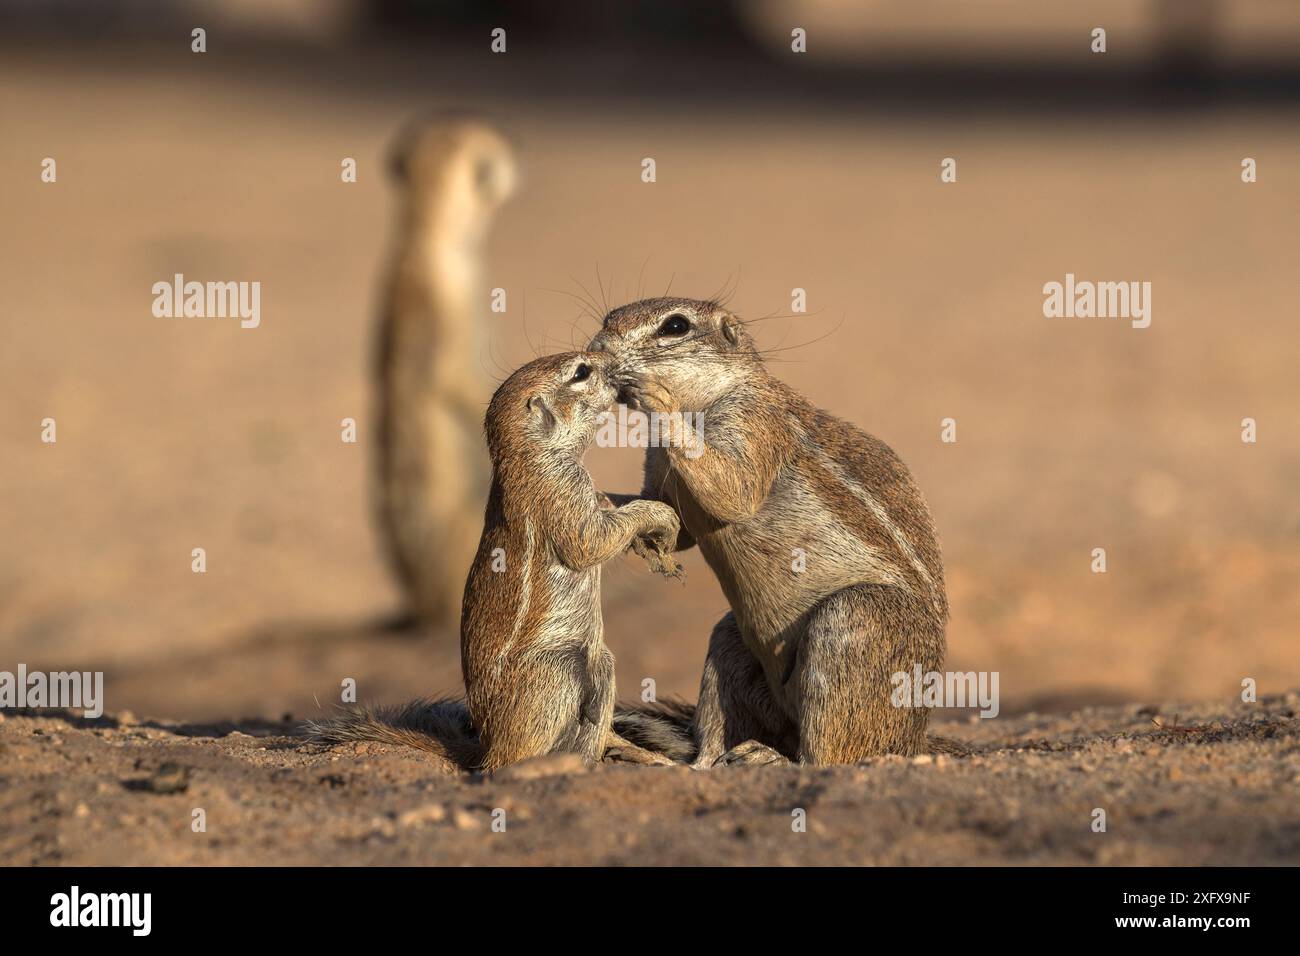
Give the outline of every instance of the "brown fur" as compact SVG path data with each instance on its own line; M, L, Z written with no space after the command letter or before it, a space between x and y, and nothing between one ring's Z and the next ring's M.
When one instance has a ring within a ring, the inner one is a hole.
M463 700L443 699L419 699L397 706L365 706L347 710L332 718L306 722L305 729L310 738L321 743L374 742L407 746L435 754L459 769L471 769L481 762L481 746L471 724L467 707Z
M361 706L320 721L307 721L304 729L312 740L321 743L375 742L410 747L436 755L449 763L451 769L473 770L483 765L483 747L470 719L468 707L464 699L419 699L397 706ZM612 718L613 746L605 755L641 763L659 762L644 758L645 753L660 754L674 762L689 762L696 755L690 725L695 707L668 700L659 704L617 705ZM632 749L624 753L620 743L632 744Z
M428 624L452 626L458 619L461 588L480 536L477 516L486 500L490 471L479 433L480 416L491 391L482 332L487 319L487 284L481 280L483 245L494 212L513 190L514 168L510 148L498 133L480 121L460 116L446 116L413 125L399 137L392 164L401 193L399 227L386 287L377 350L378 415L376 473L376 509L391 565L414 612Z
M638 501L615 508L597 491L581 460L596 430L598 414L609 409L617 394L605 371L609 356L570 353L536 360L514 373L497 391L489 406L485 429L494 472L480 544L465 586L462 617L462 666L471 718L481 737L483 769L490 770L534 755L571 750L597 761L612 744L630 759L638 750L611 731L615 689L613 657L604 643L600 599L600 566L642 538L654 552L670 553L680 526L674 511L660 502ZM574 380L578 369L588 370L585 380Z
M713 302L657 298L611 311L590 347L613 355L623 400L655 412L703 412L704 448L699 455L683 447L653 448L647 453L644 496L674 505L683 522L678 548L698 544L732 606L711 636L694 724L700 767L712 766L734 748L754 740L747 753L770 749L815 765L845 763L884 753L913 754L926 749L927 710L893 707L890 676L920 663L927 672L943 665L948 610L940 553L927 508L906 467L887 445L814 406L768 372L743 322ZM689 329L681 335L660 334L666 319L683 316ZM795 548L806 552L806 569L793 571Z

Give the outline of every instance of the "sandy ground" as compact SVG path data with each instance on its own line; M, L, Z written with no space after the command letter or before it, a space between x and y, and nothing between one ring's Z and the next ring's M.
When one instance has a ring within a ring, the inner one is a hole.
M367 502L370 331L392 214L382 157L394 130L420 109L467 106L493 116L519 144L524 180L491 239L488 283L510 293L483 362L499 376L534 353L584 341L594 326L568 294L624 300L640 289L706 296L730 284L734 309L747 318L788 311L793 287L807 288L810 313L757 326L782 378L897 448L928 497L943 543L952 609L949 667L1000 672L1004 716L1141 700L1235 700L1246 676L1267 696L1300 687L1300 501L1293 278L1300 120L1287 109L1060 110L862 107L733 76L731 101L688 94L726 65L707 57L639 75L655 51L577 63L562 96L523 54L502 65L461 56L302 54L290 64L238 60L217 47L206 58L127 47L50 56L15 45L0 60L2 228L0 232L0 502L0 669L104 670L109 710L252 728L327 713L348 677L368 702L460 689L456 635L387 630L400 601L382 566ZM1004 747L1035 735L1065 749L1002 750L945 768L887 763L849 770L650 774L618 767L513 786L435 778L409 754L324 755L282 741L10 718L4 725L9 836L0 859L188 860L579 859L588 840L608 859L903 859L1234 860L1295 858L1294 812L1271 787L1295 776L1276 762L1294 731L1256 740L1245 723L1210 735L1153 736L1145 718L1119 710L996 725ZM659 695L695 699L708 631L727 605L699 555L687 554L685 586L654 579L626 558L605 573L605 625L625 697L653 677ZM263 282L261 328L153 318L151 284L174 275ZM1044 319L1041 287L1066 276L1153 282L1153 325ZM214 822L205 841L189 838L183 798L122 789L166 760L190 764ZM588 462L605 488L637 490L639 455L599 449ZM517 801L519 842L481 842L482 811L507 797ZM1091 767L1114 768L1115 826L1106 838L1087 833L1087 809L1104 801ZM808 836L790 839L784 806L804 792L817 796ZM424 801L449 808L444 819L406 827L399 820ZM680 810L681 841L655 815L660 800ZM361 444L339 442L340 418L361 422ZM959 158L958 183L938 183L943 156ZM1240 183L1241 157L1258 158L1260 182ZM343 156L359 160L357 184L338 181ZM58 158L58 184L39 181L44 156ZM658 183L640 183L640 160L657 158ZM1259 421L1259 443L1240 442L1244 416ZM44 417L57 418L58 444L39 442ZM1090 573L1094 547L1107 548L1109 572ZM190 573L193 547L208 551L208 573ZM540 850L558 826L580 841ZM946 417L958 420L958 442L939 441ZM1118 733L1139 734L1130 753L1111 742Z
M218 726L110 718L89 722L61 716L10 716L0 726L0 857L20 864L442 864L641 864L645 865L834 864L1278 865L1300 863L1300 692L1249 705L1181 707L1178 714L1138 705L940 725L936 729L972 743L971 757L882 758L846 768L738 767L699 772L683 767L584 766L574 754L535 759L486 777L455 773L410 748L367 744L326 749L286 735L285 725L243 723ZM1095 809L1105 810L1105 833L1092 830ZM204 832L195 832L195 809L203 810Z

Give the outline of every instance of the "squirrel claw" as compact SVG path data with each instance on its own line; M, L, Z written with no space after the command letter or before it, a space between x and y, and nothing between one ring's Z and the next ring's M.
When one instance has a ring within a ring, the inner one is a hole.
M631 550L645 560L651 571L666 577L673 578L684 581L685 575L683 566L675 560L670 551L665 550L650 542L637 538L631 543Z
M674 559L671 555L660 552L651 552L653 558L650 562L651 570L667 578L675 579L684 582L685 574L683 566Z
M685 582L685 574L684 567L670 555L662 555L659 573L666 577Z

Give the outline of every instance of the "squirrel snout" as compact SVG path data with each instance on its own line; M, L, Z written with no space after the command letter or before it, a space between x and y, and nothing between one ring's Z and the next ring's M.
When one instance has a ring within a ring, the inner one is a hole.
M608 357L605 371L606 379L616 392L616 401L634 409L638 407L639 396L644 384L641 376L629 366L626 355L620 355L617 348L611 348L603 333L597 335L588 348L589 352L603 353Z
M616 362L620 359L624 343L620 336L603 329L598 331L587 346L587 351L606 354L612 362Z
M630 410L637 410L640 406L640 386L635 380L625 379L616 384L616 400L618 404L626 405Z

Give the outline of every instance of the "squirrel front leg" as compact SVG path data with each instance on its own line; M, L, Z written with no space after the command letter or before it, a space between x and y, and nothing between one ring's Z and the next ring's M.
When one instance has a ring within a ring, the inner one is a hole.
M609 492L600 493L607 507L614 508L640 500L659 501L676 508L664 493L664 483L662 477L654 477L655 473L664 474L668 471L666 459L653 448L647 454L644 488L640 495ZM668 555L661 555L647 541L639 537L632 539L629 549L647 561L653 570L672 576L679 576L682 567L673 560L668 560ZM695 540L685 524L681 522L676 540L669 552L679 552L695 546Z
M648 408L661 415L668 426L669 436L663 456L663 469L657 474L651 474L651 459L647 458L647 485L662 488L670 481L679 481L698 505L713 518L723 524L738 522L753 516L762 505L784 461L782 443L757 439L746 420L718 411L699 413L698 430L688 426L671 393L656 382L646 382L642 389L642 399Z
M677 515L671 507L661 502L638 499L612 509L596 508L582 521L573 523L554 536L553 543L558 559L572 570L580 571L599 566L617 556L637 539L644 538L659 552L668 552L676 539L680 525Z
M668 457L673 471L699 506L722 524L736 523L753 516L762 505L771 486L771 480L764 474L759 462L739 449L737 453L729 454L711 447L692 458L679 449L669 448Z

